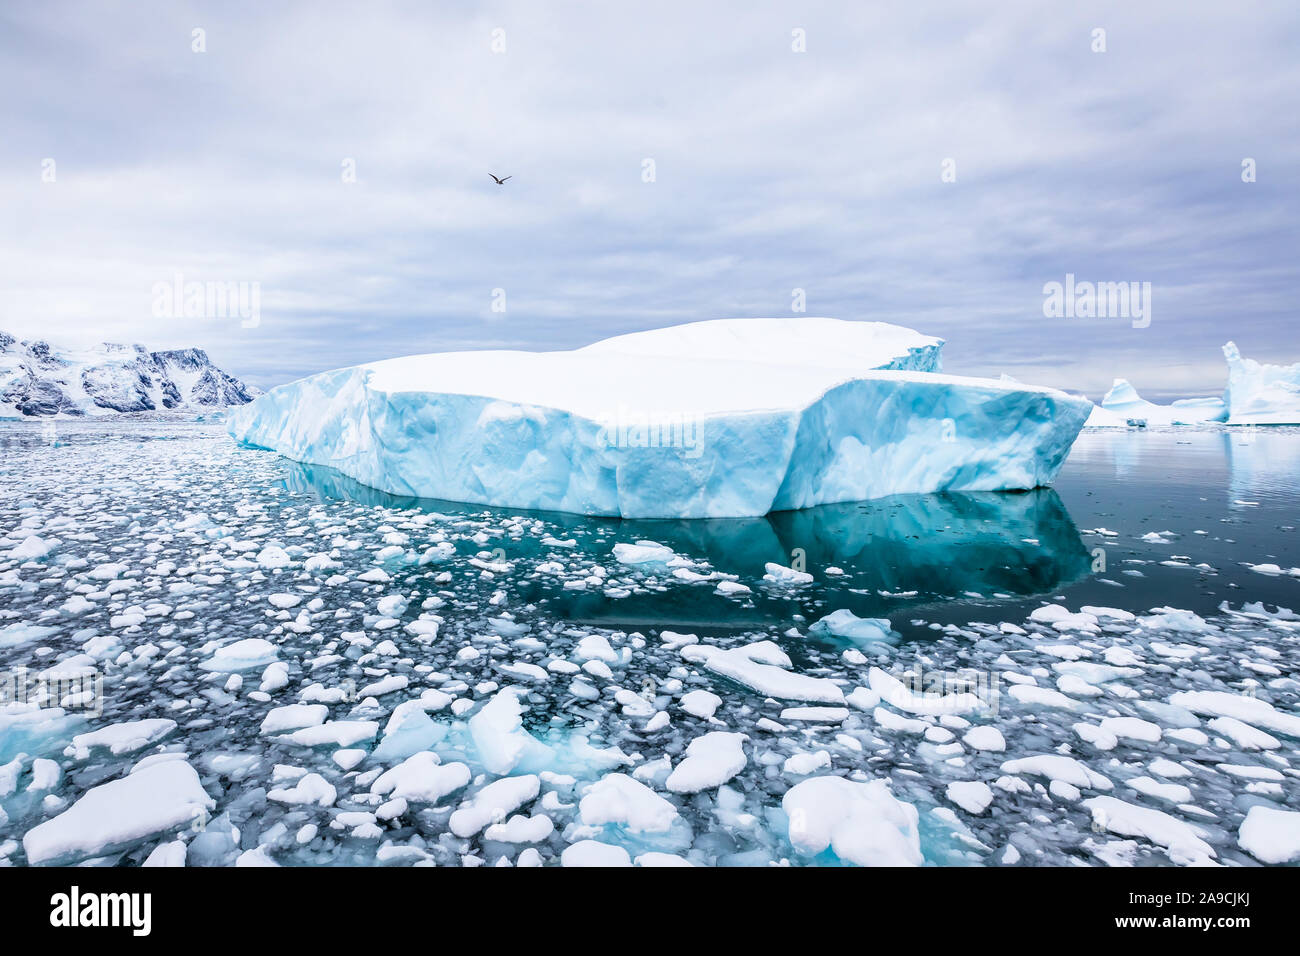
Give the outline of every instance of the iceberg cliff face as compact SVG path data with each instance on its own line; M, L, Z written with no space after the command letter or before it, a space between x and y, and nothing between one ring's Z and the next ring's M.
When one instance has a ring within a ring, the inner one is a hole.
M642 518L736 517L902 493L1027 489L1051 482L1085 419L1091 403L1051 389L913 370L938 367L941 342L893 325L802 319L726 320L623 336L570 352L539 353L487 351L414 356L322 373L273 390L232 414L228 430L236 438L310 464L326 465L389 493L502 506Z
M1285 366L1266 364L1242 357L1235 343L1230 341L1222 347L1228 366L1228 384L1224 396L1228 409L1227 423L1231 425L1272 424L1300 424L1300 363Z

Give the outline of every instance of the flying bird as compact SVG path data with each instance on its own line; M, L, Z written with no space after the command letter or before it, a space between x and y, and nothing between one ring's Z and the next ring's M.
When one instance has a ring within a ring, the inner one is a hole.
M513 177L511 176L507 176L503 178L497 178L494 174L488 173L491 177L496 183L498 185L504 185L506 181Z

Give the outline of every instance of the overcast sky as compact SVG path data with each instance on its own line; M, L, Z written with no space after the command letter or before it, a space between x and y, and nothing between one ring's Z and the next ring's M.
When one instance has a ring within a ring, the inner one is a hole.
M621 332L708 318L791 314L793 289L805 289L808 314L897 322L946 338L945 369L1081 389L1097 400L1117 375L1151 398L1220 392L1225 375L1219 346L1232 337L1248 357L1300 362L1296 299L1300 270L1300 7L1286 2L1060 3L504 3L45 3L0 7L0 330L60 342L139 341L153 348L201 345L227 370L264 387L320 370L401 354L457 348L567 348ZM1070 274L1081 280L1151 282L1151 325L1140 329L1124 318L1044 318L1042 285ZM153 315L153 287L180 274L187 281L259 283L261 322ZM1254 159L1257 182L1241 181L1245 158ZM492 312L494 288L505 290L505 313Z

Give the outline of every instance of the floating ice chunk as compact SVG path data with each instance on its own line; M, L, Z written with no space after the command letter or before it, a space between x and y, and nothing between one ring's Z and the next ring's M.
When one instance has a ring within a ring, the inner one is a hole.
M608 641L603 635L591 634L581 639L575 649L574 656L579 660L599 660L608 663L618 663L619 655L613 650Z
M628 565L663 564L668 562L677 556L672 549L652 541L641 540L633 544L618 542L613 547L613 554L617 562Z
M269 854L268 849L264 846L259 846L242 852L237 858L234 865L238 867L277 867L281 866Z
M186 863L187 848L185 842L178 840L161 843L155 847L141 865L145 867L184 867Z
M630 856L626 850L621 847L587 839L573 844L565 849L561 855L561 866L566 867L624 867L632 865Z
M554 830L553 821L546 815L540 814L529 817L521 815L512 816L507 821L489 826L484 832L484 839L509 843L535 843L546 839Z
M1180 764L1162 757L1154 760L1148 765L1149 769L1160 776L1170 779L1192 776L1192 771Z
M13 560L21 561L36 560L44 557L53 551L59 543L56 538L47 540L35 535L30 535L7 553L6 557Z
M1129 804L1109 796L1098 796L1083 801L1082 805L1091 810L1094 824L1118 835L1141 837L1167 848L1174 863L1204 865L1216 856L1214 849L1206 842L1196 828L1162 811Z
M130 569L126 563L103 563L91 569L86 576L93 580L102 581L111 581L116 579Z
M725 580L721 580L717 582L715 590L718 594L725 595L735 595L752 593L752 589L746 585L733 581ZM636 859L640 860L653 854L646 854ZM688 863L684 863L684 865L693 865ZM669 855L662 854L664 857Z
M115 755L134 752L143 748L171 733L178 726L175 721L163 718L124 722L74 736L71 745L64 753L84 761L90 754L91 750L97 747L106 747Z
M665 784L668 790L679 793L693 793L719 786L732 778L744 768L747 762L742 745L747 738L745 734L715 731L696 738L688 744L683 758L669 776Z
M363 698L368 697L380 697L396 691L405 689L409 684L410 680L406 675L390 675L363 687L358 691L358 695Z
M323 724L328 714L328 708L322 704L292 704L274 708L268 712L260 727L260 734L277 734Z
M493 822L505 819L507 815L538 796L540 788L540 781L538 775L528 774L499 779L484 786L450 816L449 825L451 832L460 838L469 838Z
M1005 751L1006 745L1003 735L996 727L988 726L978 726L970 729L963 737L963 741L973 749L994 752L1000 752Z
M822 776L803 781L790 788L781 802L789 821L788 834L793 848L806 855L817 855L829 848L842 861L863 866L920 866L922 861L916 808L895 798L886 781L857 782L834 776Z
M808 776L821 770L830 768L832 762L829 752L825 750L820 750L813 753L801 753L792 755L785 760L782 766L783 773L795 776Z
M216 806L203 788L197 773L184 759L174 759L153 764L88 790L68 810L28 831L23 840L28 863L37 864L66 858L92 856L114 848L126 846L163 832L191 823Z
M791 721L802 721L840 724L849 717L849 709L840 707L792 707L783 709L780 715L780 720Z
M1112 790L1113 784L1107 777L1094 771L1078 760L1060 754L1044 754L1006 761L1000 766L1003 773L1040 775L1051 780L1059 780L1077 787L1101 790Z
M1163 733L1157 724L1134 717L1105 717L1100 722L1100 730L1117 738L1149 743L1159 742Z
M42 640L56 633L57 628L30 624L20 621L0 628L0 648L12 647L34 640Z
M765 566L764 580L778 585L797 586L813 583L814 577L809 573L774 563L768 562Z
M523 710L518 698L519 688L507 687L498 691L467 723L481 762L490 772L500 775L508 774L517 769L540 769L547 764L553 752L523 728L522 717Z
M1125 784L1140 793L1177 804L1190 803L1192 796L1191 790L1183 784L1161 783L1149 777L1140 776L1126 780Z
M1208 721L1207 726L1230 740L1243 750L1276 749L1281 748L1281 742L1271 735L1232 717L1218 717Z
M809 627L810 634L834 636L860 643L883 642L894 642L898 637L891 631L891 622L887 619L860 618L847 609L839 609L825 616Z
M987 709L986 703L976 694L967 692L954 694L936 693L915 693L902 682L878 667L871 667L868 676L871 689L879 695L882 701L900 710L927 716L936 716L940 714L963 714Z
M842 689L830 680L798 674L786 669L793 666L791 660L773 641L762 641L726 650L709 645L695 644L682 647L681 654L684 659L702 664L707 669L745 685L763 694L781 699L831 703L841 703L845 699Z
M366 758L367 754L365 750L359 749L344 748L336 751L331 757L334 763L346 772L356 767Z
M634 861L635 865L641 867L690 867L695 866L690 861L678 855L660 852L647 852L637 856Z
M292 560L284 549L278 546L271 545L261 549L256 558L257 563L263 567L274 569L284 568L292 565Z
M924 734L932 725L923 720L905 717L879 706L873 712L873 719L880 728L886 730L895 730L906 733Z
M448 728L432 720L426 712L427 704L422 699L402 702L394 709L385 727L382 739L375 749L373 756L377 762L384 763L404 759L420 751L432 748L447 736Z
M275 645L262 638L247 638L217 648L209 659L198 664L202 669L223 672L239 671L263 667L275 660L277 653Z
M703 719L711 719L722 702L722 698L715 694L702 690L694 690L683 695L679 702L682 709L687 713Z
M1261 805L1257 805L1250 808L1238 831L1238 842L1241 847L1266 864L1283 864L1300 860L1300 813Z
M312 747L328 745L336 747L349 747L360 742L373 739L378 733L378 723L373 721L328 721L320 725L306 727L295 731L283 738L293 743Z
M1008 695L1017 701L1027 704L1074 711L1082 710L1080 702L1056 690L1029 684L1017 684L1008 689Z
M1113 734L1103 730L1099 726L1083 722L1073 724L1074 731L1084 740L1099 750L1107 751L1115 748L1118 744L1118 738Z
M1214 716L1232 717L1257 728L1264 728L1294 738L1300 738L1300 717L1278 711L1268 702L1258 698L1219 691L1187 691L1173 694L1169 699L1170 703L1198 714Z
M880 696L874 691L866 687L858 687L844 697L844 702L860 710L872 710L880 704Z
M470 782L471 774L467 765L457 762L441 765L436 754L425 751L413 755L397 766L381 774L370 787L372 793L405 799L412 802L436 803L445 796L465 786Z
M644 784L622 773L609 773L589 788L579 804L579 812L583 823L589 826L618 825L632 833L666 833L680 820L676 806Z
M62 772L57 762L44 758L36 758L32 765L32 778L27 788L28 793L52 790L57 786L62 776Z
M993 793L987 784L977 781L955 781L948 784L946 788L946 794L949 800L969 813L976 815L983 813L993 801Z
M289 672L288 665L281 661L275 661L267 666L263 671L259 685L259 690L264 693L270 693L279 690L288 685L289 681Z
M1059 605L1050 604L1035 609L1030 615L1030 620L1049 625L1059 631L1075 631L1096 632L1098 628L1098 620L1095 615L1083 612L1073 613Z
M306 773L298 779L296 784L289 788L274 788L267 793L268 799L293 805L312 804L322 806L332 806L337 796L336 788L317 773Z

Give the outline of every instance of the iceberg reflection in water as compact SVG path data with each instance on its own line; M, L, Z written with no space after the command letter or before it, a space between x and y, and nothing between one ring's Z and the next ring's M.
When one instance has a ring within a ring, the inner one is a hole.
M449 502L393 496L362 484L330 468L288 463L287 490L393 508L412 508L453 517L492 510L545 521L555 537L574 541L567 563L585 552L605 560L616 542L654 541L679 555L735 577L753 591L748 601L723 600L708 586L610 597L599 590L569 591L531 575L512 582L517 599L546 603L550 614L604 625L742 629L763 626L801 612L811 619L844 607L861 616L886 617L905 608L972 598L994 599L1050 593L1089 574L1091 557L1059 496L1052 490L907 495L736 519L676 520L635 520L585 517L557 512L513 512ZM763 579L767 563L798 567L814 575L807 587L780 587ZM544 561L546 548L532 535L515 540L485 544L485 551L502 546L510 557Z

